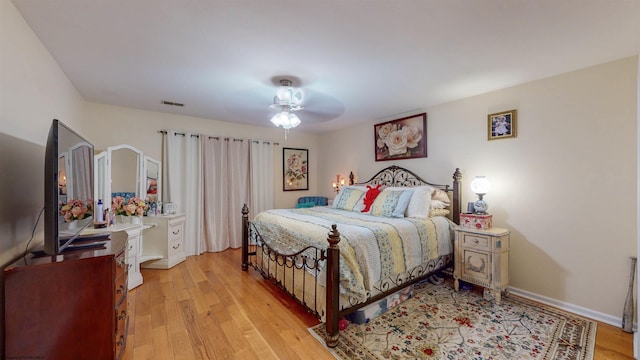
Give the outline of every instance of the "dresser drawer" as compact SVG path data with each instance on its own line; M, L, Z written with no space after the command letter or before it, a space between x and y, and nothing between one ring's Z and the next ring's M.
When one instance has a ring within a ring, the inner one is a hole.
M126 298L127 293L128 289L127 276L122 276L118 278L117 278L115 283L114 290L114 301L116 305L117 306L123 302Z
M139 271L138 257L134 256L129 256L127 259L128 272L130 273Z
M168 239L170 243L172 242L183 238L184 224L185 223L181 223L177 224L171 224L169 227L168 235Z
M490 250L492 245L491 246L492 238L489 236L480 235L476 234L466 233L457 233L462 238L459 239L461 247L475 248L481 250Z
M136 240L132 239L131 238L128 242L127 249L127 257L136 256L138 253L138 243Z
M127 271L125 253L124 251L122 252L116 256L115 261L115 277L116 279L123 276Z
M169 254L169 258L171 258L175 255L184 252L184 242L183 238L180 238L169 242L169 248L168 250Z
M128 305L127 301L123 301L115 310L115 318L116 330L115 328L116 340L120 335L124 335L126 338L127 322L129 317L128 310Z
M125 350L128 331L129 322L129 318L128 315L125 321L124 327L122 332L116 333L115 338L115 348L116 360L118 360L122 358L124 354L124 350Z

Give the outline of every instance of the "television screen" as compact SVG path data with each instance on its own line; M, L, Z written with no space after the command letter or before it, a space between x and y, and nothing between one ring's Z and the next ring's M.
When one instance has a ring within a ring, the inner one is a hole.
M57 119L54 119L49 132L45 152L45 219L44 252L50 255L57 255L70 245L78 236L82 230L93 222L94 201L93 191L94 177L93 170L94 146Z

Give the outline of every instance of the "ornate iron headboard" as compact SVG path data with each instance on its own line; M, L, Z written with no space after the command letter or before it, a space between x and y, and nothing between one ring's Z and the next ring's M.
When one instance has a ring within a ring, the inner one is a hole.
M357 184L370 184L374 185L381 184L387 186L394 186L407 187L425 185L430 185L451 194L452 203L451 206L451 219L457 224L459 224L459 215L461 211L461 188L460 186L462 175L458 167L453 174L453 181L452 185L446 185L430 183L411 171L397 165L393 165L381 170L368 180ZM355 184L353 173L349 174L350 184Z

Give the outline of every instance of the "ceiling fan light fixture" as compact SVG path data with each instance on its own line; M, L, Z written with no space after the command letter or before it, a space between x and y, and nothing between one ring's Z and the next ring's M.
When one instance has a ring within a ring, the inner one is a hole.
M282 127L286 130L293 128L300 125L301 121L296 115L287 111L282 111L273 116L270 121L277 127Z
M270 108L279 109L280 111L272 117L270 121L277 127L283 127L285 130L285 138L288 130L301 124L301 120L292 112L300 110L303 108L301 104L304 96L302 90L291 87L292 83L289 79L283 79L279 81L281 85L277 90Z

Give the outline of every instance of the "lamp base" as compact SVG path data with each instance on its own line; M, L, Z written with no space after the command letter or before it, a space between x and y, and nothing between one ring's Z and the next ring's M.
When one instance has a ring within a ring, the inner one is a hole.
M479 199L474 202L474 213L477 214L487 214L488 206L488 205L484 200L480 199Z

